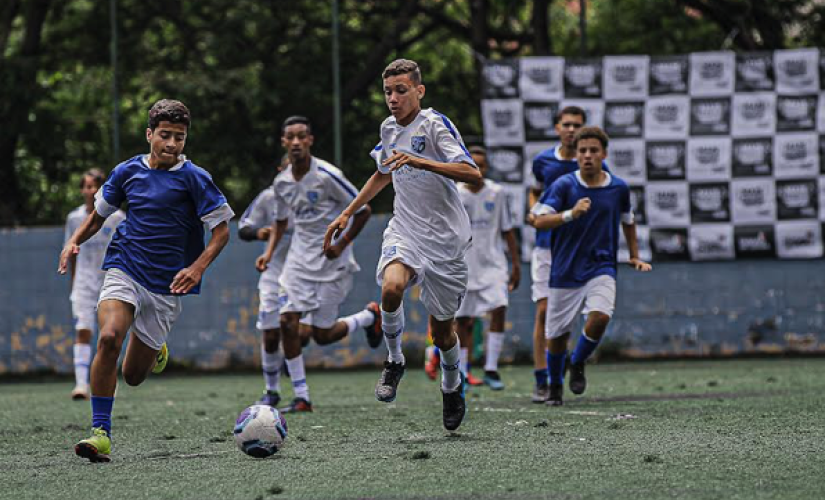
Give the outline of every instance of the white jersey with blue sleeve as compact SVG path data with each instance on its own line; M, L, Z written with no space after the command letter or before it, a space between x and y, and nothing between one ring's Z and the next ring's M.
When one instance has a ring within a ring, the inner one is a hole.
M270 227L274 223L276 210L273 186L270 185L259 193L243 214L239 222L239 228L255 228ZM261 292L277 293L280 287L279 280L287 255L293 232L293 226L291 216L288 220L287 228L276 248L271 261L267 268L261 275L257 286Z
M481 290L507 283L509 279L508 266L505 250L505 243L502 233L514 229L506 193L501 186L491 180L485 180L483 188L475 194L463 182L459 186L459 193L463 204L469 216L472 230L472 244L468 250L465 258L469 269L468 290L473 291Z
M116 228L127 217L122 210L118 210L107 218L99 231L80 246L80 251L76 257L71 296L72 301L84 301L96 304L106 272L101 269L107 249ZM81 205L68 214L65 230L64 244L72 236L89 215L85 205Z

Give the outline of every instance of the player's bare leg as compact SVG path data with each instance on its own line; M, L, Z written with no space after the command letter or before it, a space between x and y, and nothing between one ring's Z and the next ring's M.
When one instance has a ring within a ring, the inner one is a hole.
M143 343L136 335L132 334L128 344L122 367L122 372L124 380L129 386L136 386L141 384L148 376L154 367L157 359L157 355L159 351Z
M500 390L504 389L504 385L498 372L498 363L504 342L504 332L506 320L506 307L502 306L491 311L490 316L490 328L486 335L485 352L485 364L484 368L485 372L483 382L493 390Z
M438 347L441 353L442 380L441 387L443 398L443 422L446 429L452 431L459 427L466 413L466 406L463 375L459 368L461 343L453 328L453 319L439 320L430 315L429 324L433 337L434 344Z
M545 328L547 309L547 299L541 299L536 302L536 314L533 335L533 350L534 372L536 380L532 400L535 403L544 403L549 398L549 390L547 368L547 359L548 355L547 344L545 333Z
M586 389L585 362L595 350L603 336L606 330L610 320L610 316L598 311L592 311L588 315L583 334L581 335L571 356L570 368L570 377L569 384L571 392L575 394L583 394Z
M76 341L74 345L74 364L76 379L76 384L71 393L72 400L88 400L90 396L89 391L89 371L91 364L91 348L92 330L83 328L76 331Z
M470 383L469 378L470 370L471 356L473 345L473 331L476 317L459 317L455 319L456 333L460 342L460 369L465 378ZM480 385L484 382L478 380L478 384L473 385Z
M286 413L307 412L312 411L305 371L304 360L302 354L302 343L299 328L300 313L294 312L282 313L280 320L282 341L287 367L290 373L294 394L294 398L291 404L281 410Z
M414 272L411 268L399 261L394 261L387 265L383 272L381 310L381 325L388 351L388 359L385 363L383 371L375 389L375 395L378 400L384 402L391 402L395 400L398 385L405 372L405 359L401 347L404 328L404 319L403 298L405 290L414 276Z
M561 406L563 403L563 390L564 370L567 354L567 345L570 334L567 332L560 336L549 340L548 345L549 396L546 404L552 406Z

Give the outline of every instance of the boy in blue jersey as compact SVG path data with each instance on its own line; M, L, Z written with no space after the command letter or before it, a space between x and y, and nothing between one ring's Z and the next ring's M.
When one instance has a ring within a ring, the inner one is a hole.
M575 394L582 394L586 387L584 363L595 350L605 331L614 310L616 289L617 257L620 223L624 233L630 255L629 264L639 271L651 271L651 265L639 259L637 238L628 185L602 169L602 164L607 155L608 137L599 127L584 127L576 134L575 143L579 171L561 176L543 195L539 203L532 208L530 221L538 229L553 229L551 236L552 261L545 333L549 344L548 366L550 379L550 394L547 404L554 406L563 405L563 377L569 335L579 313L587 314L586 324L570 359L570 390Z
M190 112L180 101L160 100L150 110L146 138L150 146L150 154L137 156L118 165L96 196L95 209L69 239L61 253L58 272L65 275L68 261L82 250L81 245L99 231L108 217L116 212L121 204L128 201L129 211L125 221L118 226L106 253L102 267L106 272L98 303L99 340L91 371L92 436L75 445L76 454L93 462L110 462L111 438L111 415L117 381L117 361L128 332L132 333L122 365L122 375L128 385L140 385L151 371L158 373L165 367L168 356L165 340L181 310L181 296L199 293L201 279L206 269L220 253L229 239L228 222L234 214L209 174L182 155L190 122ZM204 247L204 224L213 232L208 246Z
M534 373L536 381L532 397L533 403L545 403L549 396L549 387L546 355L545 327L551 262L550 239L550 230L537 230L535 245L531 259L532 299L536 304L536 313L533 336ZM533 173L538 184L529 191L529 205L534 207L543 192L549 189L553 182L561 176L578 170L574 143L575 135L586 122L586 113L582 108L575 106L567 106L559 111L555 120L555 129L560 138L560 144L542 152L533 159Z

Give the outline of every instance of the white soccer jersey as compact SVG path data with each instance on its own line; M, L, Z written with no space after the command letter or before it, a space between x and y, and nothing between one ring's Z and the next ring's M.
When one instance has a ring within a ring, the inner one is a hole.
M292 165L287 166L274 180L275 216L277 220L284 220L291 215L294 223L294 232L283 272L285 276L295 272L300 279L322 282L336 281L345 273L356 273L359 268L354 258L350 244L337 259L331 260L323 256L323 242L327 227L332 223L357 195L357 190L344 176L341 170L326 161L312 157L309 171L298 182L293 175Z
M270 227L275 220L275 212L276 208L273 187L271 185L259 193L242 216L239 222L239 228L251 227L253 228ZM265 271L261 274L258 285L258 289L265 292L277 293L279 289L279 278L283 268L293 233L293 224L291 216L288 220L287 228L276 248L272 260Z
M395 192L394 215L387 228L401 235L421 254L434 261L455 260L463 257L469 245L471 234L469 219L459 198L456 182L441 175L406 165L392 173L392 181ZM464 162L475 165L463 143L460 134L447 117L429 108L420 111L417 117L407 126L400 126L392 116L382 123L380 131L381 141L370 155L376 160L378 171L386 174L390 170L381 163L393 154L393 150L440 162L455 163Z
M97 300L106 273L101 269L106 251L116 228L126 217L123 211L119 210L107 218L99 231L80 246L80 251L77 255L75 266L75 273L72 288L71 300ZM68 214L65 230L64 245L89 215L84 204L74 210Z
M468 290L473 291L485 289L492 286L498 286L509 281L508 265L502 233L514 228L505 191L498 184L485 179L484 186L478 193L474 193L463 183L459 184L459 195L470 219L472 231L472 243L465 257L469 270Z

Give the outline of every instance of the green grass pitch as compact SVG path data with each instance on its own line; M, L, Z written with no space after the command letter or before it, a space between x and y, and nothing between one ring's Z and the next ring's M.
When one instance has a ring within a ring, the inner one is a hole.
M316 413L287 416L289 431L286 447L270 459L256 460L237 451L230 432L237 414L258 396L263 382L259 375L159 375L136 389L121 383L115 405L113 462L94 465L73 455L75 441L88 436L89 404L69 401L70 382L3 383L0 388L0 499L156 499L405 498L482 499L681 498L700 499L823 498L825 487L825 359L636 363L590 366L588 394L577 399L568 393L564 407L552 408L529 403L532 375L529 366L502 369L507 390L497 393L478 387L469 392L469 413L459 432L451 435L442 429L439 387L419 370L410 370L402 382L396 404L377 403L372 392L379 370L352 372L310 371L309 377Z

